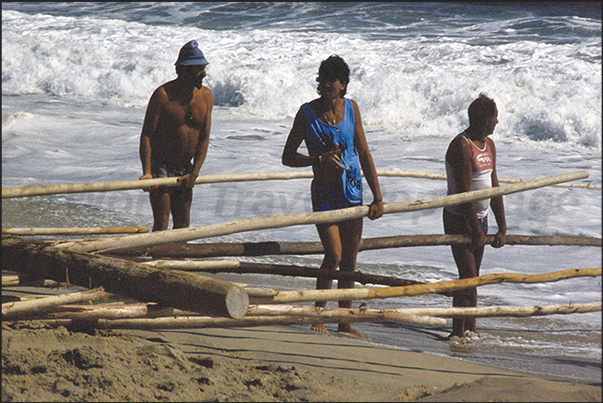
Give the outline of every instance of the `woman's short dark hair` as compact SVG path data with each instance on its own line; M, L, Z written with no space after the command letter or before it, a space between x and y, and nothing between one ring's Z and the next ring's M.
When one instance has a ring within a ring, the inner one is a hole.
M323 79L330 81L337 79L345 86L341 94L343 97L347 91L347 85L349 82L350 70L344 59L337 55L330 55L327 59L322 61L319 68L318 75L316 79L318 84ZM317 87L317 91L320 96L320 91Z
M478 98L473 101L470 105L468 109L469 125L478 124L488 118L495 116L496 112L496 105L493 99L490 98L483 93L480 93Z

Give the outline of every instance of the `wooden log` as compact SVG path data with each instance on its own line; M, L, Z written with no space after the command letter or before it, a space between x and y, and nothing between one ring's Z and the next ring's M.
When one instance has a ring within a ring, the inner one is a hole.
M30 280L23 278L21 278L17 275L13 275L9 276L2 276L2 287L30 286L41 287L57 287L61 284L52 280Z
M24 240L18 237L3 235L2 244L2 256L3 268L16 271L25 276L34 279L50 279L90 288L102 286L109 292L143 301L150 301L184 310L189 310L211 316L223 316L237 318L244 316L248 307L248 296L243 288L228 282L201 275L174 270L165 270L147 266L128 261L97 255L61 250L33 240Z
M534 275L529 275L510 273L499 273L463 279L426 284L421 284L398 287L358 288L348 288L325 290L306 290L280 291L274 297L256 297L250 298L250 304L282 304L315 301L346 300L373 299L381 299L393 297L414 296L425 294L448 292L492 284L497 284L505 282L516 283L533 283L554 282L570 278L581 277L592 277L601 276L601 267L597 268L572 269Z
M100 304L88 306L64 305L50 311L45 312L45 316L34 319L46 319L50 318L59 319L67 319L87 321L93 320L104 319L139 318L173 317L182 316L196 316L195 312L181 310L171 307L164 306L153 303L119 304L111 303L113 304Z
M127 234L142 233L149 233L149 227L97 227L81 228L75 227L71 228L33 227L24 228L2 227L2 234L16 235L20 236L29 235L71 235L94 234L118 234L123 233Z
M144 256L156 258L199 258L233 256L296 255L324 254L324 250L321 242L289 242L265 241L267 242L247 243L226 242L216 243L174 243L162 244L149 247L132 248L105 252L100 253L116 256ZM441 235L435 234L433 235L404 235L384 237L366 238L361 240L360 251L404 247L432 246L470 244L470 237L466 235L455 235L449 234ZM575 246L602 246L602 239L594 237L569 236L508 235L506 245L531 245L554 246L558 245ZM494 239L494 235L486 235L486 243L491 244Z
M159 261L150 261L142 264L155 265L158 267L188 271L201 271L211 273L218 273L222 272L248 274L268 274L288 276L319 278L326 278L340 280L349 280L364 284L370 284L394 286L402 286L416 284L422 284L422 282L392 277L366 274L359 271L351 273L342 272L338 270L331 271L321 270L317 268L296 266L248 262L242 262L233 260L205 261L183 261L161 260Z
M116 191L125 190L143 189L152 186L166 186L170 187L179 185L178 178L174 177L172 178L157 178L141 180L102 182L58 184L33 186L5 188L2 189L2 198L9 198L61 194ZM197 184L249 181L274 180L281 180L313 177L312 171L298 171L294 172L254 173L206 175L197 177L195 184Z
M370 250L401 247L426 246L459 245L466 245L471 243L471 238L467 235L462 235L444 234L442 235L425 235L403 236L395 236L376 238L368 238L362 240L360 250ZM506 237L506 245L530 245L553 246L565 245L566 246L602 246L602 239L594 237L570 236L546 236L518 235L508 234ZM486 244L492 244L495 238L495 235L486 235Z
M25 316L29 314L42 312L49 309L60 305L77 302L90 301L106 298L107 295L102 286L91 290L47 297L28 301L22 301L2 303L2 320L8 320L17 318L22 315Z
M287 306L251 305L246 316L277 316L286 317L290 316L314 319L315 323L325 323L324 320L328 318L335 318L339 319L340 323L353 323L346 320L356 317L365 319L372 322L390 322L411 324L423 327L438 327L446 325L446 321L437 319L427 316L401 313L390 309L374 309L324 308L309 306Z
M327 316L362 315L372 315L380 320L396 314L407 315L397 317L405 319L412 318L414 322L419 322L424 319L429 319L427 325L439 325L430 319L435 318L486 317L523 317L596 312L602 310L602 302L591 303L552 304L532 306L497 306L464 308L460 307L401 308L397 309L322 308L310 306L274 305L249 305L247 315L253 316L304 316L318 318ZM45 312L46 317L37 319L45 319L49 316L59 319L77 319L81 320L156 317L196 316L194 313L161 306L154 304L139 304L116 305L114 304L102 304L86 306L76 305L64 305Z
M447 180L447 174L428 173L394 170L377 170L378 176L391 177L407 177L440 180ZM587 183L583 184L558 183L550 186L554 187L575 188L581 188L597 190L601 190L601 186ZM523 179L518 179L498 177L499 183L519 183L526 181Z
M357 315L366 314L373 314L377 312L384 312L384 314L397 313L421 316L445 318L472 317L522 317L595 312L602 310L602 302L593 302L590 303L554 304L531 306L500 306L478 307L443 307L421 308L379 309L344 309ZM279 316L284 315L318 317L332 311L335 314L345 308L319 308L311 306L271 305L249 305L248 315L267 316Z
M150 319L146 318L136 319L117 319L113 320L99 319L95 324L88 324L97 329L178 329L219 328L248 327L283 325L307 325L316 323L317 319L313 317L297 316L247 316L238 319L197 316L184 316L182 317L163 317ZM405 323L423 327L441 326L445 325L445 318L432 318L404 315L374 317L369 315L348 315L346 316L325 316L320 318L320 323L346 323L391 322ZM74 324L68 319L51 319L47 320L39 320L39 322L55 327L62 326L69 327Z
M355 316L363 315L364 321L370 322L381 322L385 321L401 323L408 323L427 327L432 326L444 326L447 322L442 318L435 319L427 316L402 313L391 310L365 310L336 308L332 309L308 307L290 307L286 310L278 306L266 306L267 308L258 310L250 307L246 315L255 316L303 316L312 317L318 320L325 318L337 318L344 322L353 320ZM44 317L39 315L34 319L48 319L48 318L80 320L88 321L102 319L138 318L179 317L183 316L194 317L199 317L193 313L150 304L131 304L116 306L112 304L89 306L64 306L58 307L54 310L46 312ZM33 319L28 316L28 320Z
M150 246L137 247L114 250L99 253L115 256L144 256L156 258L168 257L171 258L195 258L212 257L235 256L253 256L276 255L290 254L294 255L317 254L323 254L324 252L321 242L286 242L268 241L254 243L250 242L240 243L233 242L201 243L189 243L183 242L159 244Z
M600 190L602 189L601 185L595 185L588 183L578 183L580 184L572 183L559 183L551 185L552 187L573 188L579 188L595 190ZM522 179L504 178L499 178L499 182L506 183L520 183L526 181Z
M395 309L396 312L420 315L427 315L435 317L449 318L462 317L518 317L539 316L561 314L586 313L600 311L602 310L602 302L586 303L554 304L531 306L500 306L482 307L460 308L455 307L437 308L413 308Z
M233 220L221 223L164 231L118 237L113 237L95 241L85 242L66 242L57 246L81 252L105 251L175 242L185 242L190 240L256 230L291 226L337 222L364 217L368 212L369 206L359 206L337 210L307 213L298 213L268 217ZM557 175L520 183L467 192L430 199L407 202L385 203L384 208L384 214L424 210L495 197L587 177L588 173L584 170L572 173Z
M243 326L248 326L249 319L255 321L262 317L278 317L279 322L270 324L300 324L294 318L303 318L307 324L319 321L323 323L343 323L366 322L390 322L405 323L423 327L438 326L445 326L446 322L444 318L465 317L523 317L596 312L601 310L601 302L574 304L556 304L533 306L500 306L465 308L412 308L376 310L376 309L319 308L307 306L290 306L250 305ZM234 320L240 323L240 319L229 319L192 316L183 316L186 312L150 304L131 304L122 306L62 306L59 312L47 312L47 316L52 316L56 319L51 321L41 318L35 319L58 326L67 326L71 324L64 319L85 321L89 323L100 320L143 317L162 318L162 320L110 321L100 322L104 328L137 328L141 329L166 328L191 328L190 323L194 323L192 327L221 327L221 323L228 327L235 327ZM258 325L265 325L267 320L262 320ZM176 316L178 321L172 321ZM181 324L186 320L186 325Z
M141 262L141 264L170 269L174 269L186 271L200 271L213 272L217 269L218 272L225 269L230 269L235 270L241 267L241 262L237 260L206 260L198 261L166 260L153 260L149 261Z
M10 198L34 196L61 194L115 191L141 189L151 186L175 186L180 185L176 178L153 178L155 179L103 182L56 184L6 188L2 188L2 198ZM199 184L270 180L284 180L304 178L313 178L313 171L294 171L290 172L245 173L233 174L203 175L197 178L195 183ZM377 176L394 177L405 177L446 180L445 174L392 170L377 170ZM558 183L550 186L583 188L600 190L602 186L589 184L574 184ZM526 182L522 179L499 178L499 183L515 183Z

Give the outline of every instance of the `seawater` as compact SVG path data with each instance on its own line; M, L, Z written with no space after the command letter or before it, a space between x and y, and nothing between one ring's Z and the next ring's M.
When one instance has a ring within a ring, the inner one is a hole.
M601 185L601 8L583 3L532 4L476 3L2 3L2 187L66 183L136 180L141 174L138 143L147 101L156 87L175 77L174 65L180 46L196 38L210 63L204 84L212 90L215 99L209 152L200 174L293 171L279 162L283 147L299 105L316 97L316 77L319 63L333 53L342 56L352 68L348 96L358 101L367 138L377 168L445 174L444 157L449 141L467 126L467 106L482 91L497 101L500 122L491 138L496 142L498 177L532 179L586 169L590 177L574 182ZM478 318L482 339L470 346L455 346L439 340L451 327L427 329L391 324L361 324L357 326L376 342L411 350L451 356L501 367L590 382L601 382L601 314L595 313L522 318ZM147 193L134 191L58 195L2 200L3 227L153 225ZM601 190L548 187L504 196L509 235L563 235L601 237ZM211 224L231 220L311 211L308 179L280 181L238 182L195 186L191 225ZM601 267L601 248L562 246L507 246L499 250L487 246L480 274L503 273L537 274L573 268ZM448 246L362 251L357 266L362 272L430 282L456 279L458 274ZM479 287L479 306L506 305L526 306L601 301L601 277L536 284L502 284ZM365 220L363 236L443 234L440 209L387 215L376 221ZM444 180L382 177L380 183L385 202L420 200L445 195ZM240 233L195 242L318 241L315 227L310 225ZM314 280L262 275L231 275L237 281L282 289L313 289ZM451 300L438 294L415 297L365 301L371 308L451 306ZM249 260L319 267L322 255L257 257ZM365 201L372 197L365 183ZM492 216L490 234L497 230Z

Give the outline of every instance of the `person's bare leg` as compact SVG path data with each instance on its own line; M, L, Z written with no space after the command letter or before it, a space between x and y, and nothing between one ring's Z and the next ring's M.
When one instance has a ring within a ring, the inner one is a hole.
M479 271L484 251L483 247L475 249L470 245L453 245L451 249L459 274L459 279L475 277L479 275ZM467 229L465 221L443 209L443 216L444 232L447 234L467 234ZM477 307L477 288L471 289L458 291L453 293L453 307ZM476 332L476 322L475 318L453 318L452 331L450 337L455 336L461 338L465 337L465 331Z
M317 226L317 228L325 253L321 266L319 270L324 270L331 271L336 269L340 262L341 258L341 248L342 248L340 240L339 229L335 224L322 224ZM331 289L333 280L324 278L318 277L316 289ZM319 323L312 325L311 329L320 333L327 334L329 333L324 324ZM316 301L314 306L324 308L326 305L326 301Z
M484 247L476 249L473 250L473 259L475 270L475 277L480 276L480 268L482 259L484 252ZM476 321L476 317L465 317L465 323L464 328L465 332L469 331L477 334ZM477 288L466 290L471 294L467 297L471 304L471 307L477 307L478 295Z
M470 246L458 245L453 245L452 250L453 256L459 272L459 279L476 277L478 272L476 265L474 250ZM456 291L453 295L453 307L477 307L477 288ZM465 331L469 330L476 333L476 323L475 318L453 318L453 325L452 336L456 336L461 338L465 336Z
M182 228L186 228L190 226L190 210L192 202L192 189L177 188L173 188L170 193L171 201L171 209L174 229Z
M150 191L149 196L153 214L154 223L152 231L160 231L167 230L169 222L170 206L170 200L169 191L165 188L158 188Z
M360 245L362 233L363 223L362 219L354 219L356 220L347 221L339 223L341 237L342 251L342 255L339 269L343 272L353 273L356 268L357 257ZM350 323L340 323L338 326L338 332L347 333L353 336L370 340L370 338L356 330ZM338 288L354 288L355 284L354 280L338 280ZM352 308L352 300L343 300L339 302L339 308Z

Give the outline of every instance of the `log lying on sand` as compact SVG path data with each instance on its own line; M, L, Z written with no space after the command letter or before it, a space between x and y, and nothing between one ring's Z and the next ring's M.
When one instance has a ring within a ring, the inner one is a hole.
M106 298L107 294L102 287L96 289L79 292L53 296L27 301L8 302L2 304L2 320L13 320L21 316L25 316L46 311L61 305L78 302L91 301Z
M284 325L309 325L317 322L317 317L295 316L246 316L240 319L207 317L201 316L185 316L181 317L165 317L149 319L117 319L113 320L99 319L95 324L87 323L87 326L91 326L97 329L182 329L246 327ZM443 318L432 318L413 315L387 315L383 314L377 315L356 315L351 314L343 316L328 316L320 317L320 323L339 323L394 322L410 324L422 327L434 327L444 326L447 321ZM75 324L69 319L52 319L48 320L38 320L43 323L53 327L63 326L68 327Z
M310 307L295 307L265 306L261 308L250 307L246 316L304 316L320 320L324 318L338 319L342 322L350 323L355 321L370 322L383 322L383 321L412 324L419 326L444 326L447 322L441 318L436 319L423 315L408 314L390 310L367 310L336 308L331 309ZM202 318L193 313L150 304L104 304L89 306L61 306L36 317L35 319L47 319L51 317L57 319L67 319L88 321L102 319L147 318L170 317L179 317L186 316L190 318ZM356 320L358 316L362 316L362 320Z
M136 299L140 301L150 301L180 309L198 312L206 315L239 318L245 315L249 304L248 296L243 287L224 281L205 276L174 270L165 270L147 266L120 259L59 249L33 240L24 240L18 237L3 235L2 244L2 259L3 269L15 271L31 279L49 279L90 288L101 286L108 292Z
M425 294L448 292L492 284L497 284L505 282L518 283L532 283L553 282L576 277L592 277L601 276L601 267L597 268L571 269L535 275L529 275L510 273L493 274L463 279L426 284L421 284L398 287L358 288L351 288L324 290L309 290L279 291L275 296L259 297L250 297L250 304L280 304L315 301L381 299L393 297L414 296Z
M44 312L44 316L39 316L35 318L27 318L31 320L36 319L47 319L51 318L58 319L67 319L87 321L103 319L142 318L172 317L183 316L199 316L194 312L188 311L184 311L171 307L164 306L153 303L141 303L125 304L122 302L113 303L99 304L83 306L84 305L64 305L48 311Z
M86 242L66 242L56 246L82 252L113 251L128 248L146 246L176 242L185 242L190 240L256 230L274 228L279 228L297 225L317 224L344 221L363 217L367 215L369 206L358 206L339 210L305 213L298 213L268 217L234 220L221 223L164 231L159 231L150 233L108 238L101 240ZM557 175L529 181L486 189L471 191L437 198L405 202L385 203L384 208L384 214L425 210L495 197L542 187L557 183L565 182L587 177L589 172L579 171L573 173Z
M586 303L554 304L532 306L498 306L467 308L419 308L395 309L397 312L420 315L428 315L436 317L448 318L461 317L519 317L538 316L562 314L585 313L602 311L602 302Z
M395 313L420 316L445 318L466 317L518 317L539 316L559 314L588 313L602 310L602 302L594 302L592 303L560 304L554 304L534 306L497 306L464 308L458 307L410 308L376 310L372 309L319 308L308 306L274 305L250 305L247 315L268 316L303 316L319 318L330 314L335 315L341 311L345 310L357 315L380 313L391 314Z
M30 235L75 235L98 234L122 234L149 233L149 227L79 227L67 228L45 227L28 227L26 228L2 227L2 234L19 235L19 236Z
M302 255L323 254L324 250L321 242L284 242L269 241L253 243L184 243L162 244L149 247L134 248L103 252L108 255L119 256L147 256L157 258L165 257L176 258L194 258L236 256L291 255ZM384 237L366 238L361 240L360 251L404 247L455 245L460 244L468 244L472 241L468 235L436 235L405 235ZM602 239L593 237L569 236L543 236L521 235L507 235L506 245L531 245L554 246L558 245L573 246L602 246ZM494 239L494 235L486 235L486 243L491 244Z
M320 308L311 306L271 305L250 305L244 320L200 317L189 312L151 304L126 304L116 303L87 306L60 306L41 315L24 319L31 320L40 320L48 323L48 317L52 317L54 325L70 325L64 320L80 321L96 327L96 323L101 319L101 327L114 329L119 328L180 328L203 327L222 327L249 326L250 319L258 325L266 324L267 320L260 317L278 317L278 323L270 322L270 324L298 324L295 318L302 318L307 323L321 323L388 322L404 323L422 327L446 326L445 318L466 317L523 317L596 312L601 310L601 302L564 304L555 304L535 306L500 306L461 308L451 307L386 309L340 308ZM143 318L145 320L119 320L126 319Z
M68 327L78 321L83 321L89 326L99 329L172 329L243 327L278 325L304 325L317 323L327 323L392 322L415 325L421 327L439 327L447 325L445 318L464 317L522 317L595 312L601 310L601 302L580 304L556 304L536 306L501 306L466 308L417 308L376 310L370 309L319 308L307 306L273 306L251 305L246 316L239 319L205 317L201 316L174 316L168 311L154 311L154 318L129 319L106 319L113 318L133 317L137 315L148 316L147 308L141 305L99 309L87 308L85 313L65 312L53 314L57 319L36 319L51 326L64 326ZM167 314L171 317L157 317L162 314Z

